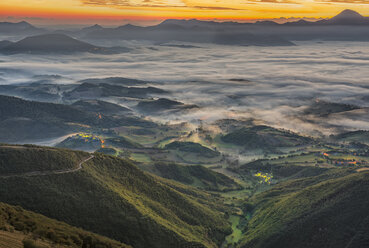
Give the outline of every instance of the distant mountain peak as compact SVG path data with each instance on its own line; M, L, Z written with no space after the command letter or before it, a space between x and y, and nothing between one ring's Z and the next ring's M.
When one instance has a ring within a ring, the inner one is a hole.
M357 12L349 9L346 9L340 13L329 20L328 19L328 23L334 24L345 25L368 24L369 24L369 20L368 18L363 16Z
M333 19L360 19L365 18L362 15L357 12L353 10L347 9L344 10L340 13L331 19L335 18Z
M85 31L93 31L103 29L103 27L97 24L94 24L96 25L86 27L81 30Z
M33 26L31 24L25 21L22 21L18 22L18 24L26 25L29 26Z
M83 52L97 52L101 50L101 48L90 44L85 42L80 41L64 34L52 33L50 34L45 34L27 37L17 42L9 44L9 45L2 48L0 52L8 54L23 53L60 53Z

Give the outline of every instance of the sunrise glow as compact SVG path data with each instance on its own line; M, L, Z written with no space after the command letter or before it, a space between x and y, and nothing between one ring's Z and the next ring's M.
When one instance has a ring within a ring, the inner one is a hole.
M252 21L266 19L293 18L323 18L332 17L343 9L347 8L359 11L364 15L369 14L369 1L365 0L358 1L346 0L257 0L242 1L240 0L222 1L198 0L151 0L147 1L141 0L66 0L62 1L54 0L2 0L0 3L0 19L3 21L16 21L25 19L35 24L64 23L72 22L81 24L98 22L103 24L129 22L143 22L158 21L170 18L182 19L193 18L211 20L223 20Z

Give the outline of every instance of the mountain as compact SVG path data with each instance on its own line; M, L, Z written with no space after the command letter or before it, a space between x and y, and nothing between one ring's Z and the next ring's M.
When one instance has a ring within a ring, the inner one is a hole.
M198 143L190 142L185 142L175 141L166 145L165 148L169 150L175 150L188 153L194 153L198 155L198 156L202 156L208 158L216 157L220 155L221 154L217 151L213 150Z
M145 29L143 27L130 24L125 24L127 25L120 26L115 29L117 30L124 31L122 30L129 31L136 31Z
M54 247L89 247L112 248L128 248L129 246L102 236L71 226L67 224L24 209L18 206L14 206L3 203L0 202L0 246L4 248L13 248L30 247L35 248Z
M299 247L306 248L325 247L348 248L363 248L369 246L369 236L367 231L369 223L369 189L369 171L355 168L343 170L333 170L321 175L288 181L277 185L270 190L257 195L246 205L246 210L252 215L246 226L240 247L266 248L275 247L282 247L286 248Z
M174 180L185 184L204 189L214 191L221 191L225 192L240 189L242 189L242 187L232 179L228 177L223 174L215 172L203 166L199 165L189 166L185 166L173 163L158 163L160 162L154 164L152 171L156 174L162 177Z
M152 94L162 94L167 93L166 91L158 88L149 86L150 87L125 87L120 84L100 83L94 83L101 80L97 80L94 82L84 82L72 90L65 93L63 96L65 100L93 99L96 99L104 97L121 97L142 98L146 98Z
M190 110L199 108L197 105L187 104L173 100L168 99L164 98L158 98L160 99L152 100L147 100L141 101L137 104L136 108L140 111L144 113L155 114L161 114L169 112L174 112Z
M353 105L340 103L336 103L319 100L316 100L316 101L305 109L302 114L305 116L306 115L313 115L321 117L326 117L334 113L339 113L353 110L360 109L360 107Z
M44 35L39 35L25 38L17 42L8 45L0 49L0 53L13 54L21 53L36 54L42 54L65 53L88 52L96 53L99 52L104 52L105 48L95 46L85 42L80 41L63 34L46 34Z
M97 39L108 40L148 40L163 43L175 41L201 43L235 45L242 45L246 46L250 45L255 46L287 46L294 45L293 43L280 37L277 35L255 35L252 31L243 28L245 25L250 26L250 24L242 24L231 22L222 23L214 22L209 22L194 20L167 20L157 25L146 27L139 27L131 25L127 25L113 29L111 28L107 28L90 32L83 36L83 38L93 40Z
M122 242L137 248L207 247L212 248L219 247L224 238L231 230L223 212L226 208L217 197L190 187L143 172L130 162L119 158L98 153L92 154L46 147L3 145L0 148L1 165L3 169L0 174L0 202L20 206L24 208L87 230ZM17 171L12 168L13 164L17 164ZM71 162L75 166L70 168ZM53 168L48 164L54 164Z
M0 22L0 33L7 34L5 35L12 34L24 34L39 33L44 32L44 30L36 27L28 23L28 22L23 21L21 22L16 23L6 22Z
M364 17L357 12L352 10L346 9L334 17L330 19L326 22L327 24L342 25L356 25L369 24L369 18L365 17Z
M119 77L111 77L107 78L93 78L85 79L78 82L85 83L98 84L102 83L106 83L116 85L129 86L133 86L150 84L153 82L139 80L135 79Z
M83 111L95 112L100 113L104 113L104 115L109 115L126 114L130 112L131 112L131 110L125 107L115 104L103 101L95 100L80 100L72 104L72 106L79 109Z

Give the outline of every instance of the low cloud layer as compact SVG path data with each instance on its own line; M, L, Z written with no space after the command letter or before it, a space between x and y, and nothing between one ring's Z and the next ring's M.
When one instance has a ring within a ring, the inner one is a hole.
M199 119L209 122L222 118L249 117L260 119L268 124L310 134L322 133L327 134L334 133L341 127L346 130L362 129L369 126L369 122L365 118L346 116L337 116L333 118L318 118L307 122L301 115L302 111L317 99L340 103L353 104L363 107L369 107L369 67L369 48L363 43L326 42L322 43L300 43L295 47L257 47L199 46L183 48L174 46L163 46L147 43L124 42L120 44L130 48L130 52L117 55L97 55L87 54L76 56L26 56L22 55L0 56L0 84L31 82L34 75L49 75L51 81L58 83L73 83L85 78L118 76L157 82L156 86L171 91L170 98L190 104L196 104L202 108L198 111L166 116L164 120L183 120L195 122ZM50 75L61 75L54 78Z

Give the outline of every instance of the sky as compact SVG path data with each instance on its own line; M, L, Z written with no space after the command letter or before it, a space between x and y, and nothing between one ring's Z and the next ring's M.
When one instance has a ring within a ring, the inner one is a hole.
M225 1L215 0L0 0L0 21L7 21L14 22L22 20L28 21L33 24L44 25L57 25L61 24L65 25L76 24L84 25L98 23L104 25L116 25L128 23L147 25L154 24L166 19L190 19L217 20L221 21L232 20L244 22L251 22L256 20L271 19L276 19L282 21L286 18L326 18L331 17L345 9L352 9L357 11L364 15L369 16L369 0L229 0Z

